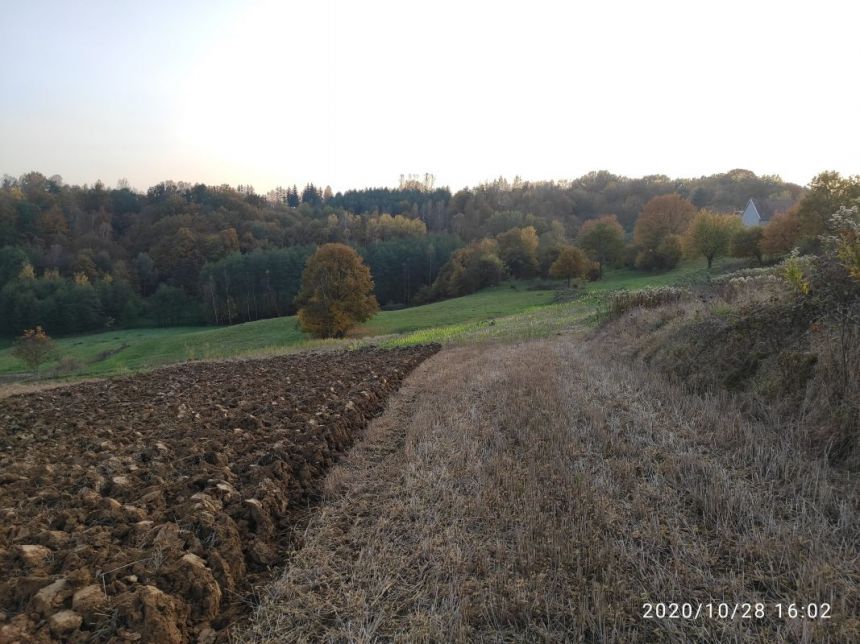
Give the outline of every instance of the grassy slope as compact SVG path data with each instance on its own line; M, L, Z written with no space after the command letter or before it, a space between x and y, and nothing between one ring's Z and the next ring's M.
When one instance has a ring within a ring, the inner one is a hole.
M674 271L657 276L624 270L608 272L603 281L587 285L587 296L573 303L551 304L554 294L553 290L529 290L528 282L507 283L469 296L396 311L382 311L354 334L361 337L392 336L382 341L386 346L435 341L446 343L539 337L549 335L582 321L593 311L596 299L588 296L609 290L673 283L703 271L702 262L692 262ZM313 340L298 330L295 317L284 317L225 327L188 327L122 330L57 339L60 355L78 360L84 366L75 372L74 376L99 376L140 370L192 359L210 359L323 346L337 343ZM4 348L0 350L0 375L22 371L22 364Z
M323 343L311 339L297 328L295 317L285 317L225 327L188 327L123 330L57 339L60 354L76 359L85 365L77 375L101 375L143 369L190 359L225 357L276 350L291 347L297 348L318 346ZM515 314L534 307L548 304L552 300L553 290L526 290L526 284L518 283L515 289L507 284L465 297L402 310L381 312L360 329L361 335L374 336L409 332L420 328L467 322ZM0 352L0 374L21 371L22 365L5 349Z

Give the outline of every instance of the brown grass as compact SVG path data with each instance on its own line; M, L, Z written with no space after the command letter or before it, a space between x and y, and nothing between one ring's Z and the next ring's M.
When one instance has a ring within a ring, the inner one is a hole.
M745 419L729 395L697 397L629 363L610 361L601 347L556 340L510 346L470 347L446 351L427 361L413 374L366 437L326 479L326 501L310 523L281 579L260 591L260 605L238 641L762 641L856 641L860 634L860 565L858 561L858 493L852 482L796 446L799 428ZM648 620L641 618L643 602L768 602L768 617L760 620ZM775 602L831 602L833 619L820 623L776 618L770 606Z
M6 398L11 396L39 392L80 383L93 382L100 380L97 378L77 378L79 379L57 380L39 380L28 382L20 382L0 383L0 399Z

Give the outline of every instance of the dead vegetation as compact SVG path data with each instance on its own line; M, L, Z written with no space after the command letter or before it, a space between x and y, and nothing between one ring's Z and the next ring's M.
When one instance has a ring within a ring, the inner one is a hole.
M755 641L856 641L860 635L860 574L857 488L845 474L798 447L799 427L784 425L765 414L753 421L729 393L695 395L626 360L614 362L599 342L580 345L558 340L501 347L463 348L441 353L418 368L362 442L326 478L326 500L306 531L303 546L291 559L281 579L261 591L262 602L239 641ZM818 622L777 618L772 610L761 620L643 620L643 602L830 602L833 619Z
M788 425L798 426L797 445L817 457L825 456L834 464L856 471L860 468L860 285L838 264L826 257L791 258L780 266L733 273L676 301L652 303L643 295L621 315L598 331L596 341L625 358L646 363L686 389L699 393L732 391L753 417L778 413Z

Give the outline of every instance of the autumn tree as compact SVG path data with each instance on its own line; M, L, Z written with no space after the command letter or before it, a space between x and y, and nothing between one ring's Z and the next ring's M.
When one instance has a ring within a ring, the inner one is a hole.
M590 267L590 262L588 258L582 250L574 246L567 245L561 248L561 249L558 257L549 269L550 276L557 279L567 279L567 284L570 288L572 279L582 277L587 273Z
M811 181L806 192L798 205L796 213L801 235L805 238L814 238L822 234L826 231L828 221L833 214L839 211L840 206L849 207L855 199L860 199L860 176L843 177L836 171L827 171L819 174Z
M366 223L366 233L367 241L376 241L425 235L427 231L425 223L418 219L414 219L401 215L392 216L388 214L384 214L371 216Z
M636 222L634 233L635 243L644 249L657 247L669 235L680 235L684 233L695 215L696 210L692 203L677 194L669 194L655 197L648 201L643 208Z
M779 256L790 252L795 246L801 235L801 225L795 210L784 213L780 213L774 216L765 227L762 236L761 249L764 254L770 256Z
M526 278L534 276L538 269L537 253L539 241L535 228L531 226L521 228L513 228L497 236L499 258L504 262L513 277L520 278Z
M422 299L427 302L448 297L459 297L499 283L504 275L505 265L499 257L499 246L495 239L482 239L454 252L450 260L443 265L429 292Z
M302 276L302 286L295 303L300 307L298 317L301 328L317 337L343 337L347 331L358 323L369 319L378 309L378 303L373 293L374 285L368 268L354 249L344 244L330 243L322 246L309 258Z
M761 245L764 233L764 229L759 226L738 229L732 238L729 250L732 257L741 258L749 258L754 257L761 266L763 263L763 251Z
M598 268L598 274L602 279L604 266L616 263L620 260L624 250L624 231L615 215L604 215L598 218L586 221L581 227L576 241L577 245L587 253L590 258L597 262Z
M640 250L636 260L637 267L643 270L656 270L673 268L680 257L680 241L679 236L685 233L696 212L695 208L691 202L676 194L656 196L646 203L636 222L633 239Z
M49 360L54 353L56 349L54 342L40 326L36 326L35 328L26 330L23 335L18 338L11 352L13 356L25 362L30 369L36 371L40 365Z
M727 254L732 237L742 228L742 223L736 215L715 213L707 210L702 210L695 216L688 229L684 239L687 252L690 256L703 255L707 261L707 268L711 269L714 258Z

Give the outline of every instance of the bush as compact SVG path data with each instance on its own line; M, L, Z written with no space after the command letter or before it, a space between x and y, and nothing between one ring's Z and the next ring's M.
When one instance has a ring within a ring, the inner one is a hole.
M645 271L663 271L673 269L678 263L682 255L682 247L681 238L677 235L670 235L663 239L656 249L647 249L640 251L635 260L635 265L638 270Z
M53 341L42 328L40 325L34 328L26 330L23 335L18 338L11 352L13 356L24 362L31 370L35 371L44 363L51 359L56 351L56 347Z
M689 296L690 292L685 289L673 287L658 287L632 291L622 290L612 292L607 295L605 304L606 318L615 319L635 308L654 308L683 300Z

